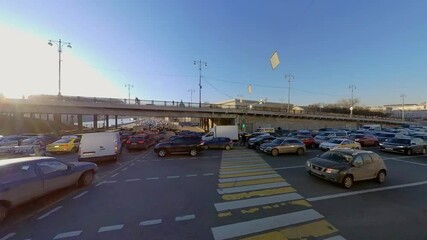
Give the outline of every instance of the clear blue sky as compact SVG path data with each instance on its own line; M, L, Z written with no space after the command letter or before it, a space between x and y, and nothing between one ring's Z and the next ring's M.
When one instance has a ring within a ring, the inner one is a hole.
M193 65L194 60L206 61L209 65L202 70L203 79L202 101L215 102L238 97L255 100L265 98L269 101L287 101L288 93L284 74L292 74L295 78L291 85L291 104L306 105L314 103L332 103L351 96L350 85L355 85L354 97L359 99L362 105L376 106L401 102L400 94L406 94L406 103L420 103L427 100L427 1L418 0L404 1L381 0L377 1L307 0L284 1L220 0L216 1L198 0L122 0L62 0L56 1L36 0L0 0L0 25L28 34L19 43L11 38L2 51L10 51L0 57L1 69L19 69L30 74L31 65L38 60L29 61L21 60L31 57L37 60L43 56L49 57L47 70L38 70L39 78L49 82L42 91L54 95L57 91L57 53L47 45L47 40L61 38L72 43L73 48L64 50L63 59L63 94L126 97L128 92L124 85L129 83L135 86L130 95L142 99L190 101L189 89L194 89L193 102L198 102L198 67ZM80 72L66 61L74 57L92 71L100 74L108 89L99 83L85 87L91 81L91 77L72 76L70 72ZM10 72L2 75L0 69L0 83L5 86L9 82L19 82L31 86L21 93L15 90L19 96L38 93L35 82ZM269 58L276 49L282 63L274 70L270 69ZM252 83L253 92L249 94L246 87ZM30 52L27 45L41 50ZM35 44L31 37L41 40ZM2 86L4 95L9 95Z

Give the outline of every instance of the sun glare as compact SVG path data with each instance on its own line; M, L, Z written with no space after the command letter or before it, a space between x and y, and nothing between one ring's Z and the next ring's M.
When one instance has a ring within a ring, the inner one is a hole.
M54 95L58 94L59 72L59 61L57 45L48 46L48 39L42 39L29 33L18 30L0 23L0 36L2 36L2 43L0 46L0 62L1 66L0 77L0 93L7 97L14 98L36 94L50 94ZM84 61L80 59L71 52L74 50L64 47L62 54L61 87L61 92L63 95L105 97L115 97L119 98L123 96L123 91L117 87L109 80L88 66ZM73 45L73 48L78 48L78 46Z

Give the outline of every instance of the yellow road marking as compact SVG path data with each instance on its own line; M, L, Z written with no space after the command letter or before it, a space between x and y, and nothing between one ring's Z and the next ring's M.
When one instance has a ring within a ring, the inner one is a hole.
M219 178L223 179L224 178L230 178L239 177L250 176L263 175L276 173L276 172L272 170L267 170L269 171L252 172L243 173L229 174L221 174L220 173Z
M222 199L226 201L237 200L250 198L255 197L259 197L275 195L289 193L297 191L294 188L290 187L282 187L280 188L268 189L255 191L238 193L230 194L226 194L222 195Z
M270 168L270 166L252 166L250 167L240 167L223 169L220 170L220 174L227 174L227 172L239 171L242 170L259 169L263 169Z
M338 230L325 220L321 220L316 222L315 222L298 226L286 228L284 229L255 236L241 239L244 240L278 240L299 239L306 239L310 237L316 237L316 238L324 236L329 235L338 231Z
M222 212L218 214L218 217L225 217L232 216L232 213L230 212Z
M271 183L279 182L283 182L285 181L283 178L279 177L275 178L263 179L244 181L235 182L223 183L218 183L218 187L221 188L236 187L243 186L247 186L260 184Z
M258 209L260 208L250 208L252 209L244 210L239 211L243 214L249 214L254 213L260 210Z
M312 206L308 201L304 200L295 200L297 201L288 202L292 205L298 205L308 207L312 207Z

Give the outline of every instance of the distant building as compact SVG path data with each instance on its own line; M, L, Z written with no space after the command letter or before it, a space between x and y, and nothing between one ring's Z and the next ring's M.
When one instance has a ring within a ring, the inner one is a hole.
M246 109L259 110L282 111L286 111L288 107L288 104L286 103L269 102L265 100L256 101L252 100L238 99L232 99L224 101L215 103L218 105L221 105L222 108L235 108ZM299 112L304 111L304 109L300 108L296 109ZM294 107L291 103L289 108L293 109Z

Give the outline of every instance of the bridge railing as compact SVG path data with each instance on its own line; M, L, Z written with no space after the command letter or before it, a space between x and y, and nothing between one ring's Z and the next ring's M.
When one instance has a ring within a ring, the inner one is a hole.
M42 95L35 96L31 96L25 101L48 101L85 102L104 104L139 105L165 107L190 108L194 109L199 108L199 103L193 102L189 102L170 100L172 101L146 100L141 100L137 98L133 99L105 98L94 97L68 96ZM206 109L206 108L213 109L227 109L240 110L244 113L248 113L260 111L261 112L272 112L282 114L291 114L296 116L301 115L320 115L325 116L348 117L350 114L331 113L319 111L312 111L308 110L300 111L290 110L289 112L286 108L280 107L275 107L259 105L255 105L250 109L245 105L214 104L208 103L201 103L201 108ZM400 120L396 117L386 117L354 115L352 116L355 118L375 119L394 120Z

